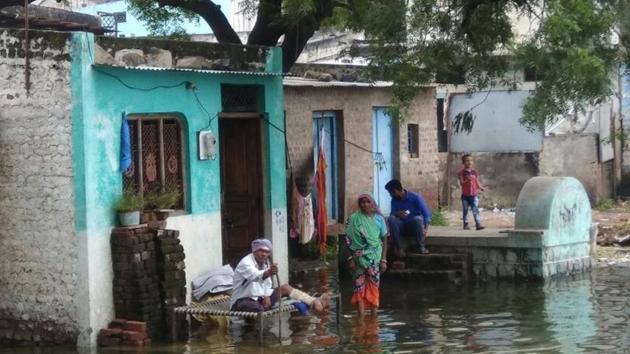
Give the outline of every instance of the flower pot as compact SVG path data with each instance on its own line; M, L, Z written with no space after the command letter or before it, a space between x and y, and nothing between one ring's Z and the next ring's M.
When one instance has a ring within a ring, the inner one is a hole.
M140 222L140 212L138 211L134 211L130 212L118 212L120 224L123 226L127 226L138 225Z

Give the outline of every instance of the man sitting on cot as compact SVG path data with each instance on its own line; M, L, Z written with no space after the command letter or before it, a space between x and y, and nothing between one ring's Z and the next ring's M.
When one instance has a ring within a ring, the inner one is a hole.
M287 284L282 285L273 290L271 277L279 271L276 263L269 264L269 257L273 247L269 240L260 238L253 241L251 245L252 252L246 256L238 263L233 276L233 288L230 305L231 311L256 312L262 312L271 309L277 302L280 296L287 296L292 299L306 303L314 313L318 314L323 312L330 305L330 295L327 293L318 298L313 297Z

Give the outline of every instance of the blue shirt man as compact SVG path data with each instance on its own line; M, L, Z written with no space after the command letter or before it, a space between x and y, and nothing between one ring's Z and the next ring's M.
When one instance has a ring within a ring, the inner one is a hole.
M393 243L394 253L398 258L404 256L400 239L403 233L413 235L416 243L414 251L425 254L429 253L425 246L425 238L431 218L431 213L422 196L416 193L405 190L400 181L393 179L384 186L392 198L391 205L391 214L388 219L388 224Z

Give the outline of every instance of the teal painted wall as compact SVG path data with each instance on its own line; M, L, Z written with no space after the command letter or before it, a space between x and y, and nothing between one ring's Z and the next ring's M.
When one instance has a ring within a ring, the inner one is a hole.
M118 68L100 68L96 71L91 65L93 58L93 36L83 33L74 33L73 38L72 88L73 102L73 158L76 179L75 183L76 225L77 230L106 227L115 225L113 206L122 192L122 181L119 166L121 111L130 114L157 113L174 113L181 117L186 157L184 164L187 184L187 213L200 214L220 211L220 159L201 161L197 159L196 132L209 126L210 117L197 102L193 93L182 85L172 88L160 88L149 91L131 89L110 75L115 75L127 85L142 88L161 86L174 86L187 81L193 82L197 89L197 95L205 108L213 118L210 127L218 136L218 120L215 115L221 111L220 84L234 84L263 85L265 109L268 119L278 127L284 128L282 76L226 75L167 71L141 71ZM271 198L267 203L272 208L286 208L285 149L284 137L282 133L264 123L268 143L265 148L267 165L265 171ZM280 48L273 48L267 61L267 71L272 72L281 66Z

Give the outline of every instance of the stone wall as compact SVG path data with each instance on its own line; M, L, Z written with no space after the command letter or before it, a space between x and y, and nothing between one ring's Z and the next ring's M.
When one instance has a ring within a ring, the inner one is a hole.
M543 143L543 149L540 160L540 174L551 176L569 176L577 178L584 186L586 190L592 205L596 205L601 198L612 196L612 186L610 182L613 173L611 168L605 169L600 161L598 154L599 152L597 147L599 142L597 134L571 134L571 135L546 136Z
M479 174L479 180L486 190L480 194L480 206L490 208L497 207L501 208L514 206L521 188L530 178L538 175L538 164L539 153L472 153L475 168ZM457 173L462 167L461 158L464 154L452 152L448 158L448 169L449 181L448 185L450 198L450 205L456 209L461 209L461 191L457 179Z
M298 184L307 190L309 186L303 187L313 175L313 111L337 111L339 119L337 129L340 137L367 149L372 149L372 108L388 106L391 98L391 90L387 88L365 87L298 87L285 85L285 97L287 140L289 155ZM410 190L421 191L432 207L437 206L439 165L437 149L436 119L433 103L434 93L433 89L426 89L421 91L410 107L409 115L398 130L397 147L398 154L395 158L399 165L395 172L400 178L404 186ZM361 192L373 190L373 162L371 154L348 143L339 145L340 155L339 177L340 185L339 197L344 219L356 208L356 198ZM418 158L409 158L407 151L407 123L415 123L419 125L420 137L420 154Z
M481 184L488 189L481 193L480 206L491 208L497 207L505 208L514 206L521 188L528 179L535 176L564 176L575 177L584 185L592 205L596 205L602 198L608 198L613 195L614 183L614 164L613 160L601 163L598 156L598 134L572 134L568 135L546 136L543 141L543 148L541 152L487 153L472 153L475 169L479 172ZM461 192L457 182L457 172L462 168L461 161L462 153L451 153L446 158L448 169L444 176L449 176L446 195L450 196L450 205L457 210L461 208L460 198Z
M215 70L265 72L269 51L269 47L255 46L246 46L230 44L208 43L152 39L118 38L102 36L96 38L95 64L100 65L137 66L146 66L166 68L201 69L210 69Z
M23 31L0 29L0 107L0 219L3 223L0 233L0 344L43 343L75 343L77 334L77 293L78 247L74 229L74 197L73 188L70 74L70 54L69 35L55 32L31 32L30 69L30 95L25 90L25 61L22 46Z

